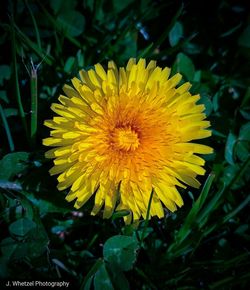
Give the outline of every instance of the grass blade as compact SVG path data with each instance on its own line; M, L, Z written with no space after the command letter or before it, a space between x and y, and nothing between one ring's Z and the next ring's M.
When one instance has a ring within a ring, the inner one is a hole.
M154 191L153 189L152 189L149 200L147 211L146 215L146 219L143 226L143 229L140 242L143 242L146 232L147 227L149 222L150 212L150 210L152 202Z
M5 115L4 111L0 103L0 113L3 123L6 133L10 149L10 151L14 152L15 148L12 137L9 127L6 116Z
M47 55L42 49L39 49L39 48L36 43L35 43L28 38L18 27L18 26L14 24L14 27L16 31L17 35L20 39L23 42L28 46L42 59L44 58L44 60L48 65L52 65L54 63L54 59L51 55ZM43 56L45 56L46 54L46 57Z
M36 143L37 125L37 119L38 107L37 88L37 71L35 67L33 66L32 65L31 74L31 145L34 147Z
M176 13L172 19L170 24L169 25L162 34L153 45L151 43L147 48L146 46L145 50L140 53L140 57L147 57L151 55L153 51L161 45L165 40L168 36L170 31L174 25L177 20L180 16L183 10L184 5L182 3L181 6Z
M189 243L184 245L183 244L191 232L193 227L196 223L196 219L199 212L203 206L206 200L215 176L214 174L209 174L209 175L203 187L200 195L196 202L195 202L186 219L175 238L175 242L172 243L168 248L166 255L175 256L177 256L185 250L185 252L190 250L190 245Z
M28 139L28 132L26 120L22 102L20 92L18 75L17 66L16 53L16 49L15 30L14 17L12 13L11 17L10 22L11 20L11 36L12 54L13 65L14 75L15 87L17 102L20 116L22 121L23 127L25 131L26 136Z
M37 25L36 20L32 11L29 5L27 0L25 0L25 3L31 16L32 21L34 26L36 36L38 48L41 50L42 50L40 35L39 30Z

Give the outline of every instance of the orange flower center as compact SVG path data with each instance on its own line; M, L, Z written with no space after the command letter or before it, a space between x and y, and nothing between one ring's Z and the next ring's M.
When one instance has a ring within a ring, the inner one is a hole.
M137 132L132 129L131 128L131 127L119 127L115 129L113 133L113 144L115 148L119 150L119 149L127 151L131 150L133 151L137 149L140 143L139 137Z

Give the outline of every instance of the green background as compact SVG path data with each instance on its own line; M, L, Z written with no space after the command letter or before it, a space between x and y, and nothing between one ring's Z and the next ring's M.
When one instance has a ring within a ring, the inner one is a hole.
M0 75L0 200L0 276L2 283L6 280L68 280L73 289L247 289L250 284L249 257L249 186L250 172L249 168L250 134L250 16L247 1L153 1L111 0L61 1L19 1L1 2ZM52 117L50 106L62 92L62 86L78 73L81 68L87 69L99 61L106 67L108 60L114 60L118 66L124 66L130 57L142 57L157 60L158 65L172 67L172 74L179 71L185 80L192 83L191 93L200 93L201 101L206 107L206 114L211 122L213 135L201 143L214 147L214 153L205 157L207 174L199 179L203 186L199 189L189 188L181 193L186 204L174 214L166 212L166 218L159 220L155 217L149 221L142 221L137 225L124 226L122 217L128 212L118 212L109 220L104 220L99 216L91 217L89 213L93 205L93 199L77 212L63 199L67 192L58 192L56 188L56 178L49 176L48 171L53 162L44 158L44 153L47 149L42 146L42 139L49 135L48 129L43 126L43 121ZM31 76L31 58L35 65L41 64L37 70L37 88Z

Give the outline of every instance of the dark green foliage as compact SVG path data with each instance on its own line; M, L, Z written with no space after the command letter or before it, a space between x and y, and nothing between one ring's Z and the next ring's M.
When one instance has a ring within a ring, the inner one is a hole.
M250 236L249 227L250 138L250 18L247 1L176 1L86 0L82 1L58 0L49 1L9 0L1 8L0 69L0 222L0 278L12 280L66 280L71 282L72 289L145 289L248 289L250 284L249 249ZM94 203L92 198L80 211L75 211L64 199L66 192L58 192L56 188L56 178L50 177L48 171L53 163L43 157L46 149L40 143L49 133L42 122L51 117L50 106L62 92L62 85L70 80L82 68L87 69L99 61L106 67L108 60L113 59L118 65L124 66L129 57L142 57L158 60L158 65L172 67L172 73L181 72L184 80L192 83L191 93L202 95L199 102L205 104L208 117L212 124L213 137L201 142L214 147L214 153L206 157L207 175L198 179L204 185L199 189L189 188L181 193L186 204L174 214L166 212L166 216L163 220L152 219L125 226L122 218L131 212L125 211L116 212L110 220L103 220L101 216L93 217L88 214ZM37 95L31 92L30 59L37 65L41 63L37 71ZM31 104L33 96L37 96L38 114L31 119ZM36 142L29 131L33 123Z

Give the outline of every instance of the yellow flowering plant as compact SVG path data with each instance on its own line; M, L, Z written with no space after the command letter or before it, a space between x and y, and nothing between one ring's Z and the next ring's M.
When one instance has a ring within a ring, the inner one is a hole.
M65 94L59 96L59 103L52 104L51 109L58 115L44 122L45 126L51 128L50 137L43 140L43 145L56 147L46 152L46 158L54 158L54 165L50 171L51 176L58 174L58 190L70 189L65 199L69 202L75 200L75 208L79 209L94 195L94 207L91 214L96 215L103 207L103 218L109 218L115 210L129 210L130 214L124 217L126 224L146 217L151 192L152 198L149 216L164 217L164 207L173 212L184 204L178 188L184 188L188 185L197 188L201 185L196 176L205 174L204 159L196 154L210 154L214 150L210 147L192 141L211 136L210 122L206 120L204 104L197 104L200 95L192 95L189 91L191 85L188 81L178 86L183 76L178 73L170 77L170 67L160 68L155 61L151 61L147 64L145 59L136 60L132 58L128 62L126 68L122 67L118 68L113 61L109 61L107 70L100 64L96 64L93 69L79 71L80 78L72 78L73 87L69 85L64 85L63 90Z

